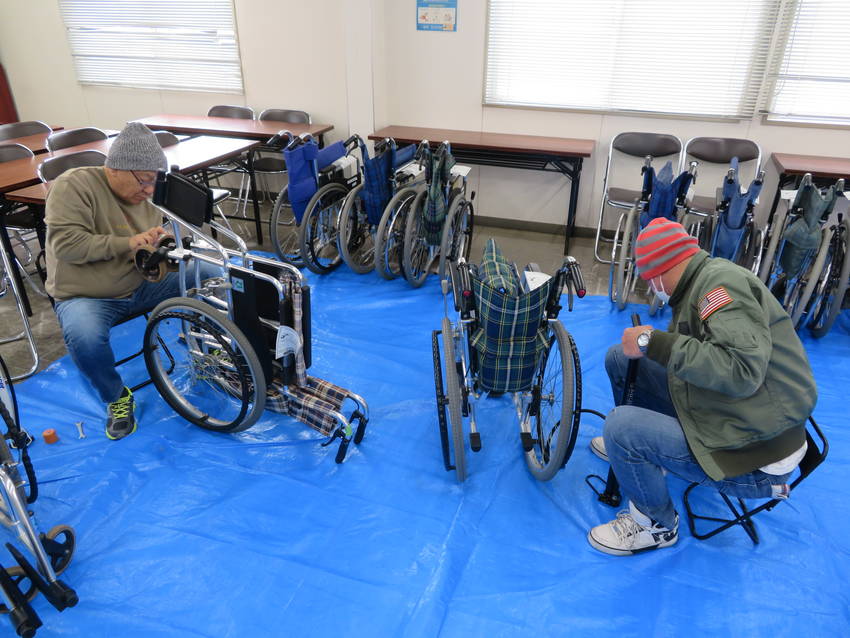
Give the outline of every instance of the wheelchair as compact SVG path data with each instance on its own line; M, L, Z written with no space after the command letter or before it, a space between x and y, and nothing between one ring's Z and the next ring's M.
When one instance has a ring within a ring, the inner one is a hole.
M500 255L492 238L488 243L481 266L470 265L463 259L448 264L449 278L441 281L446 310L441 329L432 332L432 349L438 422L444 466L447 471L455 470L457 481L463 482L467 475L465 423L469 430L469 448L476 453L483 448L476 418L476 402L484 393L511 394L520 430L520 440L527 465L532 475L542 481L549 480L565 465L575 445L581 410L581 371L578 352L574 341L558 318L562 289L567 286L571 311L574 293L583 298L585 290L579 265L572 257L567 257L553 278L540 272L536 265L530 264L520 279L515 266L504 264L513 274L509 276L517 285L503 291L492 285L492 263L486 264L487 254ZM450 302L459 317L453 322L449 317L448 306Z
M424 155L429 152L428 141L423 141L416 148L413 159L418 161L412 161L403 166L394 174L392 188L394 193L384 209L375 236L375 270L383 279L391 280L403 275L403 255L404 237L408 214L424 184L425 172L422 162Z
M0 441L0 484L2 488L2 501L0 505L0 522L14 532L19 542L35 560L35 567L18 548L7 542L6 546L17 564L6 568L0 565L0 594L2 598L0 613L7 613L17 636L34 636L42 621L29 604L40 591L59 612L78 604L78 597L75 591L58 578L70 564L76 545L75 531L68 525L57 525L44 534L38 531L34 513L28 508L38 498L38 482L27 450L33 439L20 425L17 403L10 376L4 362L0 358L0 411L7 430ZM23 465L25 478L20 475L19 465Z
M637 272L634 254L634 248L639 232L654 219L660 217L682 222L688 212L688 192L696 177L697 162L692 162L688 170L681 173L673 180L672 163L668 161L657 174L652 164L653 157L647 155L642 168L643 184L640 198L636 200L631 208L620 215L612 242L612 250L609 271L609 299L621 310L625 308L637 282ZM660 301L653 294L650 307L650 315L654 315L660 305Z
M733 158L726 176L723 181L721 201L716 210L714 217L709 219L711 242L707 250L712 257L721 257L738 264L757 275L760 268L765 231L756 227L753 211L762 187L765 173L761 170L745 192L741 192L737 158Z
M385 208L411 173L402 169L413 160L416 147L412 144L398 150L394 139L388 138L375 143L374 154L371 158L366 145L358 138L363 167L362 180L345 197L339 219L339 246L342 259L357 274L366 274L375 268L378 249L385 250L385 241L379 248L377 230L384 215Z
M402 270L405 278L412 287L421 287L436 261L440 279L444 280L447 275L447 264L462 258L467 260L471 246L474 223L473 191L468 200L466 195L469 167L456 165L449 141L444 141L433 154L425 141L420 147L422 151L420 159L426 166L426 187L415 198L406 217L402 256Z
M810 320L810 301L818 284L831 249L831 235L829 221L838 198L843 194L844 180L839 180L833 185L822 190L814 184L811 174L805 174L790 206L787 199L782 200L770 225L769 238L761 266L759 276L789 314L797 329Z
M181 417L202 428L225 433L242 431L252 426L266 408L291 416L328 437L325 446L340 438L336 461L342 463L351 440L360 444L368 421L368 406L363 398L348 390L306 374L311 362L310 290L298 269L284 262L249 254L242 239L213 221L209 190L173 172L160 174L153 200L170 223L173 235L162 238L157 246L146 247L136 252L136 263L145 276L162 276L163 266L180 272L181 296L162 301L150 314L144 336L143 351L148 373L161 396ZM238 248L228 250L200 229L205 223L234 242ZM223 276L201 282L200 269L201 261L221 268ZM194 287L186 289L186 268L194 268Z
M265 143L268 147L281 146L287 168L288 182L275 199L270 220L270 234L276 254L282 260L297 266L307 265L311 270L320 274L330 271L341 263L336 240L338 210L323 216L323 204L332 199L336 203L339 188L346 194L359 177L359 165L356 158L347 153L356 139L352 138L345 142L337 142L321 149L311 134L296 136L284 129ZM305 237L304 231L305 219L311 226Z

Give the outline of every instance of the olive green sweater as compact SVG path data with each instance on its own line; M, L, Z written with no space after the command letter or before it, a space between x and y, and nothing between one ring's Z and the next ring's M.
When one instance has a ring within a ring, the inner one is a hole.
M674 313L668 331L653 331L647 351L648 357L666 366L670 394L691 451L707 475L715 480L746 473L786 457L801 447L805 439L805 422L816 404L817 392L809 361L787 313L757 277L748 271L724 259L713 259L703 250L691 259L669 301Z
M84 167L70 170L59 177L52 186L46 204L47 243L46 248L47 292L58 301L76 297L117 298L129 296L143 281L132 262L129 237L161 224L162 214L148 201L135 205L128 204L117 198L110 188L103 167Z

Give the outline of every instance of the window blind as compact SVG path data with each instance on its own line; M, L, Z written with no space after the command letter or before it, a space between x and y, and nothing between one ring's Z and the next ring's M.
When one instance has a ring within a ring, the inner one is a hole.
M605 0L489 0L485 104L545 107L569 109L671 114L720 118L748 118L756 111L760 89L766 73L772 33L779 6L778 0Z
M848 6L846 0L795 0L787 3L778 26L785 47L779 48L770 76L771 90L767 108L768 119L804 122L850 124L850 40L843 35L843 22Z
M140 88L243 93L241 68L232 0L112 0L108 2L93 0L59 0L67 31L68 38L80 82L85 84L120 86Z

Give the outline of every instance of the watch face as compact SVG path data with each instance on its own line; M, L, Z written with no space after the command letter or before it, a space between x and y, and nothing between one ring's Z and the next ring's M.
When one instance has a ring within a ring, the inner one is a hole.
M639 347L645 347L649 344L650 335L647 331L639 335L637 339L637 343Z

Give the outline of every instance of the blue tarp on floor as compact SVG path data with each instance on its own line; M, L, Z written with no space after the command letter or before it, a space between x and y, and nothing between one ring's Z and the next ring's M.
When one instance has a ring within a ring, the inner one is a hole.
M616 636L845 636L850 634L850 561L847 406L850 323L846 315L822 341L805 338L821 394L814 414L832 444L829 458L784 505L758 518L762 543L755 547L740 528L701 543L683 525L677 546L635 557L616 558L595 552L585 540L588 528L613 518L614 511L596 501L583 479L588 473L604 473L607 467L588 450L589 438L601 433L601 419L585 415L574 454L564 470L548 483L535 482L524 466L513 408L508 398L481 400L479 418L484 448L468 458L470 476L462 487L442 466L435 408L430 338L444 311L435 276L420 290L342 269L326 277L313 277L313 374L356 391L368 400L372 418L361 447L352 446L345 464L334 464L335 445L325 448L313 430L271 412L248 432L218 436L177 418L151 386L136 393L141 412L138 433L115 443L102 435L103 408L67 357L17 387L23 426L38 437L46 427L56 428L61 440L50 447L39 440L30 450L41 485L34 509L42 531L62 522L76 528L78 548L63 579L78 591L80 604L59 614L40 595L33 604L45 623L38 636ZM602 357L630 320L601 296L583 299L561 319L576 340L582 359L584 406L605 412L613 406ZM117 327L112 338L117 354L129 354L141 340L143 322ZM141 362L129 365L124 379L133 383L145 374ZM721 502L715 493L700 493L696 502L711 509ZM669 479L678 505L685 483ZM74 422L83 419L88 437L78 440Z

